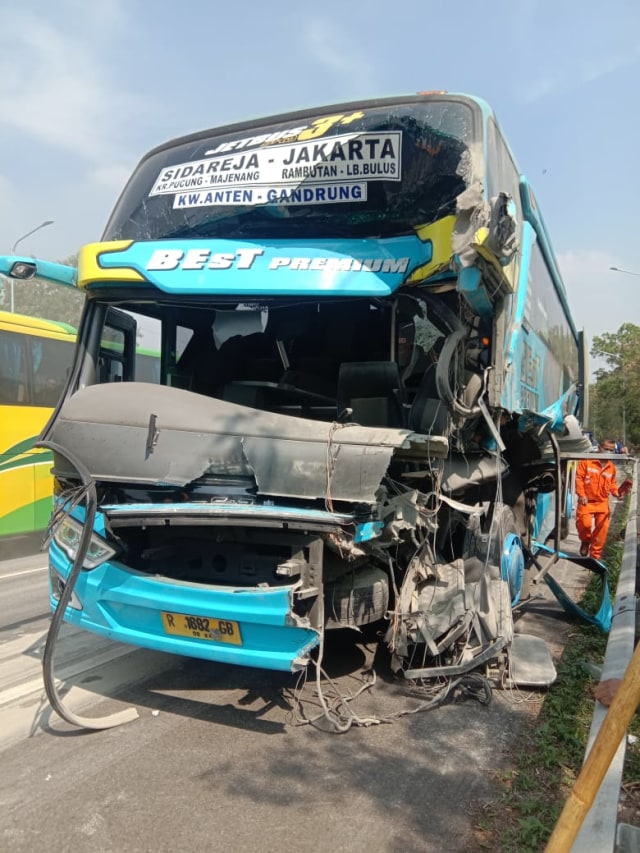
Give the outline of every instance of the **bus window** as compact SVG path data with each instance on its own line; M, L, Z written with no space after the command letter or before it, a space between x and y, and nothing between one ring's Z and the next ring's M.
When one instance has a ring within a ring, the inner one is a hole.
M39 548L41 536L36 533L46 527L52 508L51 454L33 446L47 421L63 390L74 355L75 330L65 324L8 312L0 311L0 548L5 555L17 555Z
M161 379L160 360L159 353L138 349L136 353L136 365L135 369L136 375L136 381L160 384Z
M108 311L102 332L98 362L100 383L108 383L128 381L134 381L134 372L135 344L137 325L135 318L130 312L125 312L113 306Z
M101 344L99 362L99 369L100 383L123 381L124 371L124 333L109 326L106 326Z
M325 154L330 189L317 188L314 168L308 176L302 163L310 142L300 142L299 148L282 142L278 169L271 164L264 192L232 193L199 202L195 193L188 207L174 205L169 182L159 182L158 174L178 172L184 164L207 163L212 152L238 145L238 132L228 127L168 147L146 157L123 194L105 230L105 240L129 239L144 241L166 238L179 239L225 238L232 231L235 239L268 239L274 236L296 239L323 237L361 238L374 234L387 237L411 232L412 228L434 222L456 209L456 198L471 182L474 174L468 146L474 135L474 115L467 102L435 99L429 102L404 103L401 108L381 104L345 118L347 123L326 124L319 150L336 151L335 156L341 156L342 145L358 145L357 162L348 174ZM261 126L260 134L287 139L292 124L288 118ZM262 174L248 165L242 175ZM360 158L373 157L360 170ZM366 155L361 153L362 140L367 140ZM246 161L237 159L238 169ZM364 180L354 180L355 173Z
M31 352L31 358L33 373L33 401L35 406L45 406L51 408L56 405L64 387L68 375L73 349L71 345L67 342L37 338L27 339Z
M160 356L162 329L162 322L157 318L134 312L128 312L136 321L137 331L135 369L135 381L161 384L161 365Z
M22 338L7 332L0 332L0 404L7 405L22 405L26 404L27 378L25 352Z
M519 174L505 141L494 121L490 118L487 128L487 146L486 150L487 162L487 189L489 198L495 197L501 192L509 193L515 203L519 218L521 218L521 210L519 186Z

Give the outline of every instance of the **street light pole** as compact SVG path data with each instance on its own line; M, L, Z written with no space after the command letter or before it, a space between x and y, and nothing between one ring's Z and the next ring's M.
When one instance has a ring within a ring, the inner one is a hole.
M624 269L623 268L619 268L615 266L611 266L609 269L613 271L616 271L636 276L640 276L640 272L633 271Z
M19 243L39 230L52 224L54 224L54 220L46 220L17 239L14 243L11 249L11 255L14 255L17 247ZM12 278L10 278L10 312L14 314L14 282Z

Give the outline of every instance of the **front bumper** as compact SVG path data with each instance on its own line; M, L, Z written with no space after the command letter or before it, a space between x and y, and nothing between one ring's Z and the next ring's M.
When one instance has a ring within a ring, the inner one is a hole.
M269 589L253 587L216 587L149 576L129 569L112 559L94 569L81 572L74 588L76 607L67 607L64 620L91 632L119 641L146 648L218 662L283 671L296 671L307 665L309 652L319 643L318 631L299 624L291 609L294 584ZM216 639L176 636L165 632L162 616L163 611L238 623L242 644L235 645ZM72 563L53 540L49 549L50 579L58 575L64 582L69 574ZM54 611L58 604L50 584L50 604Z

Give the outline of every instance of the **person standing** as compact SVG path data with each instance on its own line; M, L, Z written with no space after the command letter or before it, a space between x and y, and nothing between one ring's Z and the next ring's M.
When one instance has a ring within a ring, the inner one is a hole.
M607 536L611 516L609 504L609 495L620 497L616 479L617 470L615 465L610 459L580 459L576 472L576 492L578 500L576 515L576 527L581 543L580 556L591 556L596 559L600 559ZM597 446L600 452L615 452L615 441L605 440Z

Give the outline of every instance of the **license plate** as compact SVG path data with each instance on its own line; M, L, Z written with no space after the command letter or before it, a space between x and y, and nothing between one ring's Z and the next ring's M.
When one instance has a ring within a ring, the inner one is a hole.
M160 612L165 632L169 634L218 642L237 645L242 645L242 641L239 624L234 621L170 612Z

